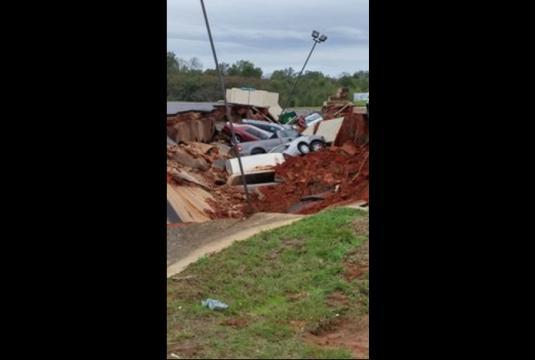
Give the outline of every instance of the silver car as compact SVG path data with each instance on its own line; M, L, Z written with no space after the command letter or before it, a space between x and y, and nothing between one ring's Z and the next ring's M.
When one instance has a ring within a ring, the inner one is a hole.
M252 155L266 153L270 152L274 148L280 145L289 144L293 144L291 152L295 148L301 155L318 149L324 146L325 142L323 137L314 135L306 136L302 136L296 131L292 129L286 129L288 130L277 131L272 138L264 140L244 142L237 145L235 151L239 151L240 155Z
M292 129L293 128L289 125L284 125L276 123L266 121L249 119L244 119L241 121L243 125L244 124L252 125L266 131L268 131L272 133L276 133L277 131L284 130Z

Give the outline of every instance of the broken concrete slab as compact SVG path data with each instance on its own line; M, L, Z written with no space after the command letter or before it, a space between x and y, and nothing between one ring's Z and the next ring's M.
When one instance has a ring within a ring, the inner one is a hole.
M267 108L270 115L277 121L281 113L283 109L278 105L279 98L279 94L262 90L245 90L237 88L227 89L226 93L227 101L233 104L241 104Z
M212 151L218 147L216 146L211 144L207 144L198 142L185 141L184 144L185 144L193 151L197 153L206 154L210 153Z
M190 172L186 170L182 169L168 168L168 173L172 176L174 180L180 182L180 180L185 180L191 182L209 190L211 187L204 179L203 177L198 174Z
M277 165L281 164L285 162L285 157L280 153L269 153L265 154L261 154L248 156L242 156L241 159L244 173L264 172ZM227 172L231 175L241 175L238 159L234 158L226 161L226 168Z
M285 161L284 155L280 153L268 153L266 154L261 154L241 157L245 180L249 184L274 182L274 166L281 164ZM228 173L230 174L227 180L227 184L232 185L239 185L243 183L237 157L226 161L226 168Z
M231 147L225 144L219 142L215 142L210 144L218 148L220 156L225 157L229 156L229 155L231 148Z
M174 115L181 113L192 112L206 112L208 113L213 111L214 109L215 102L198 102L176 101L167 101L167 116Z
M330 119L326 119L307 127L306 129L301 132L301 135L313 135L324 136L326 143L333 143L336 139L338 135L344 121L344 117L340 117L338 118Z
M338 118L320 121L315 135L322 136L324 137L327 143L332 143L336 140L344 119L345 118L342 117Z
M167 200L169 205L181 222L200 222L209 221L210 218L205 211L213 211L212 207L208 204L207 199L213 199L210 193L198 187L188 186L173 186L167 183Z
M204 158L200 157L194 157L184 149L175 145L172 149L168 150L170 154L169 158L177 162L182 165L195 169L204 170L202 171L208 170L210 166Z

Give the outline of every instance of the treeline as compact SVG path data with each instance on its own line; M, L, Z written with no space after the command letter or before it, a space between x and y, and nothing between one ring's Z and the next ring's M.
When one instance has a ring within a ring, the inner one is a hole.
M172 52L167 52L167 101L216 101L222 99L217 73L214 68L203 70L203 66L197 58L186 60L179 58ZM349 88L349 93L360 92L367 92L369 87L369 71L359 71L352 74L344 73L337 77L326 76L322 72L310 71L305 71L298 83L288 107L319 106L330 96L335 94L338 88L343 87ZM287 97L299 71L291 68L274 71L268 78L259 67L248 61L241 60L231 65L223 63L220 65L225 77L225 84L227 88L236 87L248 87L260 90L265 90L279 93L279 103L283 108L286 104Z

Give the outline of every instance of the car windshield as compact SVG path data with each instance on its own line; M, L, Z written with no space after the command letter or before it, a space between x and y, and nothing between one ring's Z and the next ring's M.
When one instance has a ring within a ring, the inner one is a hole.
M322 118L321 114L317 113L312 113L314 114L311 114L306 117L305 116L305 120L307 124L307 125L314 121L318 120L318 119Z
M245 128L245 131L258 138L264 140L269 139L271 136L271 134L256 128L252 126L249 126Z

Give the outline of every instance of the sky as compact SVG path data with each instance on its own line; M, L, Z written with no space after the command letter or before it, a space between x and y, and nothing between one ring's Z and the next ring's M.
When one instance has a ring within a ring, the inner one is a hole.
M238 60L248 60L261 67L265 74L289 67L300 70L313 44L311 33L314 29L328 37L327 41L317 45L305 70L319 71L332 76L337 76L344 72L352 73L356 71L369 69L369 7L368 0L204 0L219 62L223 62L231 64ZM204 69L215 68L202 11L200 0L167 0L167 50L186 60L196 57L200 59Z

